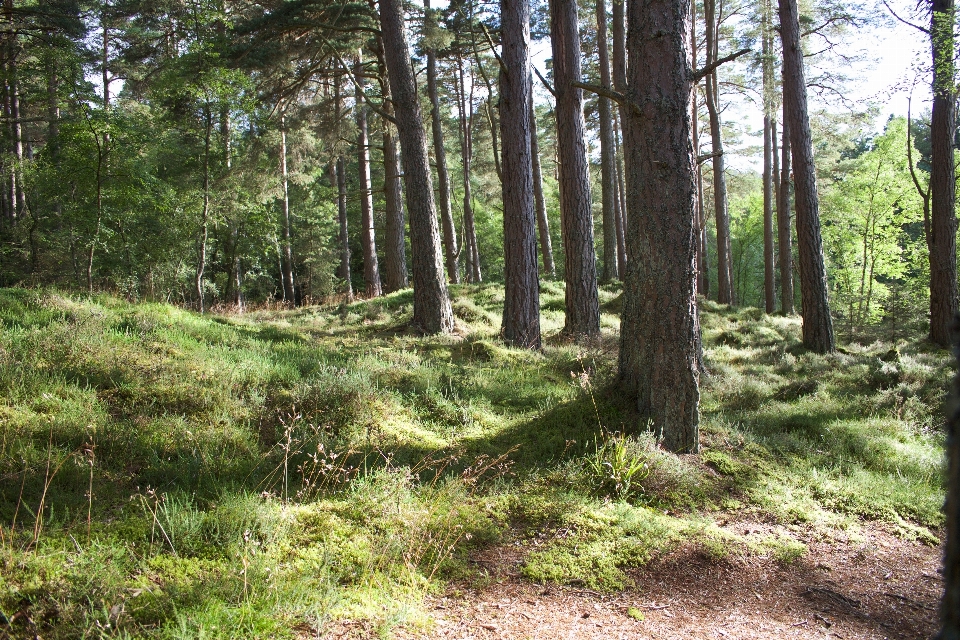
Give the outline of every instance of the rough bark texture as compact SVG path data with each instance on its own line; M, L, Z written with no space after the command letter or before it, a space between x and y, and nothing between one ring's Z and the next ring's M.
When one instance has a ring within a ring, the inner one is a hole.
M411 62L400 0L380 0L380 17L384 47L401 145L401 154L411 239L414 297L413 328L426 334L447 333L454 329L454 318L443 272L443 261L436 214L426 138L414 74Z
M557 107L558 151L561 161L559 168L562 231L564 250L566 320L564 332L570 335L597 335L600 330L596 266L590 192L590 182L586 154L581 90L571 85L581 81L580 52L576 0L550 0L551 34Z
M360 236L364 262L365 295L369 297L377 297L382 295L382 291L375 237L372 185L370 171L370 162L367 108L363 95L361 86L357 85L355 93L355 103L357 130L357 147L361 210L361 232ZM361 78L363 69L362 60L358 56L355 67L355 77Z
M946 523L946 538L943 575L945 583L945 589L940 610L942 628L937 640L960 640L960 372L954 378L952 394L947 409L946 457L947 461L947 494L945 507ZM960 348L954 346L955 357L960 361ZM951 325L956 333L956 325Z
M533 93L531 89L529 110L530 116L530 140L533 181L534 200L543 266L543 275L551 279L555 278L555 267L552 244L549 228L549 221L547 213L543 189L542 175L536 117L533 104Z
M617 214L616 202L617 196L615 144L610 100L602 96L598 96L598 111L600 142L602 214L603 234L603 269L602 280L609 281L620 278L620 268L617 250L616 218ZM605 0L596 0L597 42L601 86L611 87L611 74L607 38L607 17Z
M384 243L383 288L388 293L409 287L405 248L405 221L399 153L395 135L395 127L384 118L382 126L384 153L385 234ZM394 113L382 44L378 36L376 46L379 70L379 82L383 98L383 110L392 117Z
M690 59L690 0L630 0L628 4L629 98L641 111L625 110L623 121L629 215L627 229L628 260L624 284L619 373L626 392L636 399L642 420L650 419L665 448L678 452L698 452L700 331L696 299L696 241L694 161L690 133L690 98L693 76Z
M794 305L794 293L791 228L791 152L789 136L789 127L786 116L786 105L784 105L784 119L782 131L780 187L778 191L777 213L778 221L778 249L781 292L781 312L785 315L791 315L795 312Z
M803 344L809 349L819 353L833 352L835 348L833 328L828 299L827 279L821 237L815 169L808 115L802 51L800 41L797 0L779 0L779 8L783 49L784 102L786 115L785 126L789 123L794 171L797 237L800 263Z
M718 301L722 304L734 304L732 275L730 226L725 175L725 159L723 154L722 129L719 112L718 75L715 70L704 78L706 104L708 111L712 144L713 188L717 246L717 277ZM712 64L717 60L719 51L718 44L716 5L715 0L705 0L704 5L706 28L706 64Z
M930 266L930 340L945 347L950 344L950 329L958 311L957 288L956 244L957 224L955 209L956 187L954 149L955 114L954 13L954 0L932 0L931 35L933 63L933 104L931 122L932 162L930 181L931 205L931 230L929 246Z
M530 0L501 0L502 40L502 58L504 66L500 74L501 135L503 143L502 165L504 172L502 185L504 226L505 292L502 333L505 340L522 347L539 349L541 345L536 240L536 218L534 210L531 129L532 88L529 52L530 28Z
M437 172L439 205L447 274L450 282L456 284L460 281L458 264L459 252L457 244L457 236L452 213L450 183L445 152L437 83L437 68L436 51L429 47L426 51L427 57L427 91L431 106L432 139ZM436 22L432 16L429 0L425 0L424 8L428 15L427 25L434 26Z
M294 281L291 233L291 224L289 200L287 155L286 132L285 124L281 116L281 146L280 150L282 193L281 214L282 252L282 276L284 299L292 305L296 304Z

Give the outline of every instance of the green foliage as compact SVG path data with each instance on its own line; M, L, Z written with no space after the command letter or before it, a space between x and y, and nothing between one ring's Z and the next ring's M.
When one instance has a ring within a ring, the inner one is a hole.
M586 458L586 469L597 489L601 494L620 499L630 497L636 490L636 485L648 475L649 469L644 457L636 452L623 434L604 434L601 440L594 440L594 453Z

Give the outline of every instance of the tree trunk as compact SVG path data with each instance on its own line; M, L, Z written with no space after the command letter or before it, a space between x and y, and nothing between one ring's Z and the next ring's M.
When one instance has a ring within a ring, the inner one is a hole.
M615 143L610 100L602 96L598 96L598 111L600 142L602 213L603 235L603 270L602 279L606 282L620 278L620 267L617 250L617 241L616 222L617 210L616 203L617 195ZM596 0L597 42L601 86L612 87L611 74L607 40L607 17L605 0Z
M280 153L282 186L282 218L281 222L282 244L282 277L284 296L291 305L296 306L291 237L291 225L289 199L286 133L285 118L281 115L280 139L281 143Z
M504 176L502 184L504 228L505 292L502 333L505 340L520 347L539 349L541 345L536 239L536 221L533 192L534 186L531 132L532 89L529 46L530 34L530 0L501 0L502 40L502 58L504 65L500 74L502 161Z
M402 5L399 0L380 0L380 17L384 48L400 137L406 199L409 216L413 269L414 297L413 328L426 334L449 333L454 329L454 320L443 271L443 263L425 132L404 23Z
M630 80L627 97L640 110L623 109L624 146L627 174L627 203L631 214L627 220L628 260L624 285L619 368L620 379L629 396L636 399L642 424L651 419L656 434L666 448L675 452L697 452L699 448L699 373L700 335L696 296L696 224L694 163L689 116L693 75L690 53L689 0L628 0L628 40Z
M945 587L940 609L941 629L936 640L960 640L960 372L954 377L951 401L947 403L948 409L945 444L947 465L945 516L946 537L943 575Z
M956 249L957 222L955 210L956 184L954 150L956 113L954 46L953 34L955 19L954 0L932 0L931 35L933 63L933 104L931 120L932 162L930 181L931 206L930 269L930 341L943 346L951 345L951 328L958 311Z
M338 156L336 164L336 182L338 194L338 214L339 228L340 262L339 275L345 281L344 292L348 301L352 302L354 298L350 268L351 251L349 245L347 210L347 196L344 157Z
M614 111L614 136L615 148L617 196L616 211L617 251L621 278L623 277L627 261L625 235L625 221L626 211L624 181L624 174L621 151L620 138L621 128L618 113Z
M543 275L552 280L555 276L555 267L552 244L549 228L549 221L544 197L536 115L533 103L533 92L531 89L529 106L530 120L530 136L534 199L543 267ZM532 77L530 81L532 90Z
M799 27L797 0L779 0L779 7L783 48L783 60L785 124L790 130L796 199L796 219L800 266L803 345L818 353L832 352L835 348L834 336L828 298L827 280L820 229L815 169L807 107L807 101Z
M722 304L734 304L732 274L730 228L725 175L725 159L723 154L722 129L719 112L718 73L716 69L704 78L706 105L708 110L711 134L713 159L712 158L713 174L714 206L716 225L718 271L717 275L718 301ZM706 64L710 65L718 59L718 17L716 11L716 0L705 0L704 5L706 29Z
M399 153L393 125L384 118L383 127L384 161L385 219L384 271L383 278L384 290L388 293L409 287L408 280L405 247L405 219ZM386 65L383 55L382 40L377 36L377 49L379 72L384 111L392 117L394 113Z
M566 320L564 332L572 336L600 334L599 309L590 191L590 180L586 154L581 90L572 85L581 81L581 58L578 29L577 6L575 0L550 0L552 46L556 97L558 153L562 161L559 168L562 232L565 256L565 284Z
M773 98L775 89L773 85L773 55L771 19L769 0L764 0L762 7L762 24L761 28L762 48L762 83L764 114L763 203L764 229L764 286L765 310L769 315L775 311L776 303L775 278L774 219L774 182L775 178L774 167L774 111Z
M792 242L791 235L791 148L789 136L789 126L786 114L786 104L783 104L783 125L782 130L780 187L778 194L778 248L781 294L781 312L785 315L791 315L795 313L794 304L794 292Z
M360 188L361 218L361 243L364 265L365 296L370 297L379 297L382 293L376 245L371 177L367 115L367 105L364 99L362 87L358 83L355 93L355 107L356 113L358 168ZM358 53L355 66L355 77L360 84L363 75L362 58Z
M204 152L202 184L202 204L200 232L197 265L195 275L195 287L198 298L199 310L202 315L205 311L203 280L207 257L207 248L209 232L210 179L210 144L212 128L212 114L208 103L204 109ZM98 201L100 196L98 186Z
M474 83L472 78L469 97L466 92L464 67L462 57L458 59L459 82L460 140L463 175L464 198L463 205L463 221L464 245L466 252L466 281L473 283L478 283L482 281L473 206L471 179L472 155L472 137L474 112L473 107L473 91Z
M614 87L618 92L623 93L627 90L626 73L627 68L626 51L626 30L624 10L624 0L612 0L612 48L613 52L612 61L613 78ZM619 197L620 201L618 239L618 252L622 278L625 272L628 257L626 242L626 231L628 216L628 208L625 184L625 173L623 157L624 153L618 147L617 156L617 165ZM617 120L617 128L623 135L624 119L624 106L618 109Z
M457 235L453 219L449 178L441 119L437 82L437 68L436 53L433 48L426 48L427 64L427 91L431 106L432 138L437 172L440 215L448 278L451 283L458 284L460 280L458 263L459 251L457 244ZM428 29L437 27L430 6L430 0L425 0L424 5L426 25Z

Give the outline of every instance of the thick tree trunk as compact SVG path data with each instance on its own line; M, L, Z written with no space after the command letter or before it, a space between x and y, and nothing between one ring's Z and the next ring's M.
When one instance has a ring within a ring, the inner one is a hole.
M828 299L827 279L821 237L815 169L808 115L806 89L800 40L798 10L796 0L779 0L783 59L785 126L789 126L791 142L796 201L796 220L800 265L803 345L818 353L832 352L835 348L833 328Z
M795 313L794 304L794 292L793 263L791 231L791 212L792 208L791 191L791 148L789 134L789 126L786 114L786 104L783 104L783 117L780 176L780 187L778 191L777 211L778 221L778 249L781 292L781 312L785 315L791 315Z
M411 240L414 292L413 328L426 334L447 333L454 329L454 318L443 272L443 262L425 132L405 28L401 0L380 0L380 17L384 47L401 145L403 171Z
M460 141L461 151L464 195L463 206L463 218L464 248L466 252L466 281L473 283L478 283L482 281L473 206L471 179L472 155L472 137L474 113L473 108L473 91L474 83L471 79L469 96L466 91L463 59L458 57L460 130Z
M596 264L591 206L589 169L587 164L581 90L572 84L581 82L581 57L579 41L577 7L575 0L550 0L552 46L557 107L558 153L562 161L559 168L562 231L565 260L565 282L566 320L564 332L570 335L595 335L600 333Z
M457 244L457 236L452 211L450 183L445 151L438 92L436 51L432 48L427 48L427 91L431 106L432 138L437 171L439 205L447 274L450 282L457 285L460 281L458 260L459 252ZM427 26L436 28L436 21L432 14L429 0L425 0L424 9L427 15Z
M355 94L355 102L357 133L357 147L361 210L361 244L364 262L365 296L370 297L382 296L382 291L375 234L372 186L370 171L370 159L367 114L368 108L363 96L362 86L357 84ZM358 54L355 65L355 77L362 83L363 70L362 59Z
M531 89L529 106L530 120L530 138L534 200L543 266L543 275L552 280L555 276L555 265L553 255L552 241L550 236L549 223L543 190L542 175L536 115L533 103L533 92ZM532 77L529 81L532 88Z
M384 118L383 125L385 216L385 234L383 283L385 292L392 292L409 287L405 247L405 215L404 211L399 152L395 135L395 127ZM379 77L384 111L393 118L394 112L382 42L378 35L377 46Z
M947 464L947 493L945 507L945 519L946 537L943 574L945 586L940 608L941 628L936 640L960 640L960 373L954 376L952 397L948 403L945 447ZM955 358L959 355L955 346Z
M956 250L957 221L955 212L956 184L954 151L956 108L954 46L954 0L932 0L931 34L933 65L933 104L931 121L932 162L930 181L931 207L931 228L929 256L930 264L930 341L943 346L951 344L951 328L958 309Z
M722 304L734 304L731 253L730 227L725 174L725 159L723 154L722 129L719 112L718 74L715 70L704 78L706 104L708 111L712 144L713 187L715 220L716 227L718 271L717 275L718 301ZM713 64L719 56L717 28L716 0L705 0L704 5L706 28L706 65Z
M282 257L281 261L283 290L285 299L292 305L296 305L294 281L289 196L289 188L285 118L281 116L280 138L281 142L280 154L282 187L281 231L282 235Z
M620 278L620 266L617 251L617 237L616 228L617 206L616 157L610 100L602 96L598 96L598 111L600 142L602 213L603 235L603 269L602 280L609 281ZM607 17L605 0L596 0L597 42L601 86L612 87L607 38Z
M694 163L689 116L693 75L690 55L689 0L628 0L629 99L640 110L624 109L624 148L627 171L628 227L627 239L629 259L625 275L619 367L620 379L627 393L636 400L643 424L650 419L665 448L677 452L698 452L700 331L696 299L696 229Z
M537 263L536 221L533 192L534 186L531 131L532 89L529 46L530 34L530 0L501 0L502 40L502 59L505 65L500 74L502 158L504 177L502 184L504 226L505 292L502 333L505 340L521 347L539 349L541 344Z

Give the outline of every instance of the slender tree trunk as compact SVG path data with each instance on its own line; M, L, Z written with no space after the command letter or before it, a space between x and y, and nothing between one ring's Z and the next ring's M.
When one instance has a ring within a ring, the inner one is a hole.
M285 298L291 305L296 306L291 235L291 223L289 199L286 131L285 118L281 114L280 141L280 155L282 190L281 230L282 236L281 260L283 289Z
M555 278L555 265L553 255L552 241L550 236L549 223L543 190L542 175L536 115L533 102L533 93L531 89L529 106L530 120L530 132L531 154L533 177L533 193L543 266L543 272L544 276L551 279ZM529 81L532 89L532 77Z
M600 142L602 213L603 235L603 269L602 280L609 281L620 278L620 266L617 252L616 211L616 159L610 99L600 96L598 100L598 111ZM596 0L597 42L601 86L612 87L607 38L607 17L605 0Z
M795 314L794 303L793 256L791 233L791 149L789 133L789 123L787 117L787 106L784 102L783 109L783 123L782 130L780 186L778 196L778 248L781 291L781 312L785 315Z
M612 67L614 88L623 95L627 90L627 83L626 30L624 6L624 0L612 0ZM626 193L626 175L624 165L625 149L622 153L618 150L617 156L620 199L620 233L618 250L621 269L621 277L623 277L629 257L626 240L626 231L628 224L629 212L628 199ZM618 110L618 122L617 129L625 136L625 108L621 106Z
M348 222L347 215L347 194L344 157L338 156L336 164L336 182L338 194L338 210L340 257L340 277L345 280L344 292L348 302L352 302L354 298L350 268L350 262L351 254L349 244Z
M627 239L629 259L625 275L619 367L620 379L628 395L636 400L642 424L651 419L656 434L667 449L677 452L698 452L700 331L696 300L696 224L694 162L691 135L690 109L693 74L690 55L689 0L628 0L628 40L630 80L627 97L640 110L623 109L625 159L627 168L628 228Z
M617 252L621 278L625 272L627 257L626 253L625 226L626 207L625 200L624 175L620 141L620 135L621 127L618 113L614 110L614 121L615 129L614 133L616 168L617 197L616 212Z
M807 98L796 0L779 0L779 7L783 48L784 102L787 106L785 124L789 121L796 196L796 210L797 238L800 257L803 344L809 349L821 353L832 352L835 348L833 328L828 298L827 280L820 229L815 169L807 108Z
M202 203L200 233L197 264L195 275L195 287L198 298L199 310L202 315L205 311L203 279L207 258L207 249L209 233L210 178L210 146L212 127L212 114L208 103L204 109L204 155L202 185Z
M769 314L774 313L776 306L774 230L774 183L775 179L774 166L774 111L773 98L775 90L773 83L773 55L771 18L769 0L764 0L762 6L762 23L761 27L762 49L762 83L764 114L763 134L764 138L763 183L764 247L764 287L765 311Z
M405 245L405 221L399 152L395 135L395 127L384 118L383 127L384 163L385 219L384 274L383 282L385 291L388 293L409 287L407 272ZM394 113L386 65L383 55L382 40L377 36L377 50L381 91L384 98L383 107L386 113L392 117Z
M370 172L370 161L367 113L368 109L363 97L362 87L357 85L355 95L355 110L357 129L357 147L361 210L361 244L364 262L364 271L365 293L367 297L377 297L382 295L382 291L376 247L372 187ZM361 56L357 56L355 68L355 77L362 83L363 70Z
M722 129L719 112L718 79L718 72L715 70L704 79L706 103L709 116L713 157L712 162L713 174L714 207L716 223L718 272L717 276L718 300L721 304L734 304L731 256L730 225L727 201L727 192L725 174L725 159L723 154ZM704 4L706 28L706 62L709 66L718 59L718 18L716 8L716 0L705 0Z
M436 161L440 215L448 278L451 283L458 284L460 280L458 263L459 251L457 244L457 235L453 219L449 177L445 150L438 91L436 51L432 48L426 48L427 64L427 91L431 106L431 115L434 156ZM427 15L426 22L428 30L436 27L436 22L430 7L430 0L425 0L424 9Z
M575 0L550 0L550 7L554 73L557 104L558 152L562 160L559 167L560 181L562 231L565 257L566 321L564 332L570 335L595 335L600 333L596 267L591 206L589 169L587 164L581 90L572 85L581 81L581 56L579 42L577 7Z
M958 310L956 247L957 222L955 209L956 187L954 148L956 124L956 105L954 43L955 13L954 0L932 0L931 31L933 66L933 104L931 120L932 164L930 179L931 209L930 266L930 341L943 346L951 345L951 329Z
M460 139L463 175L463 186L464 190L463 213L464 246L466 251L466 278L468 282L477 283L482 281L473 206L471 179L472 155L472 137L474 113L473 108L473 94L474 82L471 77L469 96L466 91L463 58L458 57L460 115Z
M413 327L426 334L449 333L454 329L454 318L443 272L443 263L425 132L405 28L401 0L380 0L380 17L384 48L400 137L407 207L409 214L413 270L414 294Z
M704 238L706 237L704 206L702 198L702 174L701 165L698 158L700 154L698 100L697 84L695 82L691 92L691 135L693 152L695 160L694 170L697 187L696 191L697 249L697 293L706 297L708 294L708 269ZM696 30L697 22L696 2L691 2L690 38L691 48L691 58L694 69L700 65Z

